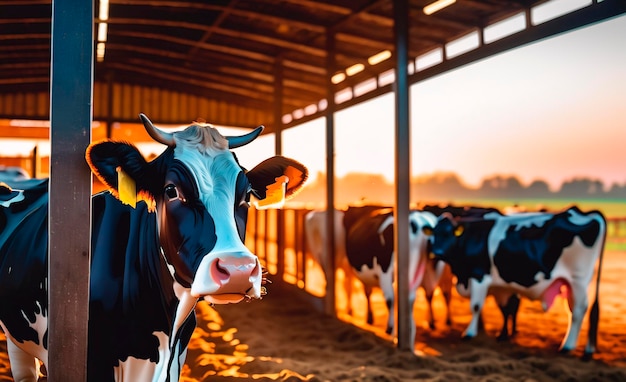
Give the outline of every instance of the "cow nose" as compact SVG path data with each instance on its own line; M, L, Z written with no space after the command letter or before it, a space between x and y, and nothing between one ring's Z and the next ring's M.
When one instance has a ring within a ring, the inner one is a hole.
M246 297L253 298L261 298L262 269L256 256L249 253L241 252L235 252L233 253L222 253L217 256L212 256L208 255L201 263L191 287L191 294L196 297L214 296L221 295L238 295L242 298Z
M257 262L253 259L242 259L244 260L236 259L234 260L229 258L225 259L218 258L214 262L211 268L211 274L216 280L220 280L224 284L231 284L234 288L237 283L250 283L250 277L254 274L255 270L258 266Z

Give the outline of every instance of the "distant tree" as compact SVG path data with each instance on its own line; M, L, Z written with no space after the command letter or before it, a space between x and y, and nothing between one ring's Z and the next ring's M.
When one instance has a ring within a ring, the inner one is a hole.
M467 197L470 190L464 186L458 175L454 173L445 172L441 172L414 178L412 181L411 193L413 201L421 201L425 200L459 198Z
M600 197L604 196L604 187L602 182L598 180L594 180L587 178L576 178L569 181L564 182L561 187L560 191L558 192L559 196L564 197Z
M607 197L614 198L626 198L626 182L622 185L615 183L613 183L610 188L608 192L606 194Z
M526 197L535 198L539 198L546 197L553 194L550 190L548 185L546 181L540 180L534 180L526 189L525 193Z
M519 197L524 195L524 188L518 179L514 176L495 175L491 177L485 178L482 183L479 191L481 196L490 197Z
M503 198L507 199L530 198L547 198L552 197L577 199L582 198L626 198L626 184L613 184L609 191L605 191L602 181L585 178L578 178L563 183L558 192L552 192L544 180L534 180L528 187L524 187L516 176L494 175L483 179L480 189L469 188L465 186L462 180L457 174L450 172L441 172L432 174L415 177L411 180L411 203L447 202L456 199L485 198ZM335 180L335 201L338 206L367 202L386 204L390 205L394 203L394 185L379 174L357 173L351 173ZM300 193L297 198L297 202L324 205L326 201L326 174L320 171L315 178Z

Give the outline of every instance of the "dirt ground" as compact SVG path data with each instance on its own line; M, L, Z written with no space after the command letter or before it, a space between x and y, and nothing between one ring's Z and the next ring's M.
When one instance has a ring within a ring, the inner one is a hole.
M365 316L364 297L357 294L351 299L356 312L354 317L341 315L339 319L318 312L290 288L273 284L264 300L240 304L210 307L204 303L199 304L197 311L199 323L190 345L182 382L214 381L457 381L626 381L626 251L606 251L600 288L601 301L598 352L592 361L580 360L586 337L586 321L576 351L569 355L558 354L557 349L566 331L568 318L565 300L560 300L545 314L537 302L522 300L518 322L518 335L508 343L497 342L496 337L502 320L494 302L489 299L484 311L485 332L469 342L461 340L461 334L470 318L468 302L454 294L452 306L452 327L445 326L443 297L436 297L436 330L429 330L426 324L425 300L420 292L414 313L418 326L415 353L397 350L383 331L387 315L380 295L374 295L374 304L377 310L373 327L364 326ZM0 381L12 381L3 336L0 342Z

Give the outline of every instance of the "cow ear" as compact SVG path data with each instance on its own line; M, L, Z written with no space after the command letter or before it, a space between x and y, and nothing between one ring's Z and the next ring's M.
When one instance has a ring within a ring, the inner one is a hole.
M120 169L137 183L137 191L149 191L141 181L148 166L147 162L135 146L127 143L107 141L102 141L89 145L86 151L86 159L92 171L96 176L102 182L117 196L119 195L119 186L118 182Z
M262 162L256 166L246 174L251 184L255 194L260 199L265 199L267 195L267 187L277 182L281 177L285 176L287 181L285 192L285 198L288 199L294 196L303 186L308 177L308 169L302 164L290 158L279 156L274 156Z

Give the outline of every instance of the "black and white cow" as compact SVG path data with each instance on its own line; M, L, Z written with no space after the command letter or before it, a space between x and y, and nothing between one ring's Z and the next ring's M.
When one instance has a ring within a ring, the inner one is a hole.
M342 269L344 276L344 288L348 296L352 295L353 281L353 276L359 272L351 266L346 254L346 230L345 225L351 226L355 223L351 220L378 210L389 209L389 207L370 205L369 206L351 207L351 211L348 215L347 220L344 225L345 210L334 210L335 228L335 264L330 264L324 253L324 248L326 241L326 211L316 210L310 211L305 217L305 230L307 245L313 258L322 268L326 276L333 275L334 269ZM421 285L424 290L428 305L428 323L430 328L434 329L433 299L436 288L440 287L448 308L451 300L452 276L448 266L443 262L427 261ZM367 312L367 320L368 324L373 324L373 315L370 298L372 291L372 287L384 288L380 285L364 285L368 307ZM451 324L449 308L445 323ZM351 314L351 306L348 302L348 313ZM362 253L358 256L368 256ZM390 332L392 328L387 328Z
M479 316L487 293L496 291L505 297L517 293L532 300L541 300L545 311L549 309L556 296L562 294L565 286L571 314L568 330L560 348L563 353L575 349L583 320L588 308L588 289L594 273L595 265L602 256L606 232L606 221L599 211L584 213L575 206L558 213L536 212L509 214L489 213L480 218L456 218L444 213L439 219L431 235L432 252L436 257L449 263L458 280L457 289L460 294L470 298L473 317L464 334L468 338L476 335ZM596 300L590 314L590 325L588 341L585 350L585 357L590 357L596 348L598 317L598 286L596 283ZM597 284L600 278L600 265L598 265Z
M140 114L145 128L154 139L168 146L164 153L148 163L135 147L126 143L107 141L91 144L85 156L93 172L112 190L93 195L93 201L87 380L92 381L178 381L186 353L186 346L195 327L194 307L201 299L213 304L236 303L243 300L258 299L264 295L265 273L257 257L244 246L244 239L248 206L251 194L262 200L267 192L266 187L287 173L291 177L283 188L289 197L299 190L307 176L307 169L296 161L283 157L272 157L249 171L244 170L229 149L245 145L257 137L263 127L243 136L225 137L209 124L194 124L179 132L169 133L154 127L145 115ZM47 322L48 180L40 180L20 190L6 186L0 188L0 323L6 335L15 380L37 380L36 358L47 364ZM144 197L134 207L119 202L118 175L122 171L133 180L138 194Z
M394 328L394 317L393 313L394 301L393 275L394 271L394 217L391 209L372 206L350 207L344 213L344 225L346 241L346 255L358 279L363 283L368 305L367 320L369 324L373 324L373 316L370 304L370 297L374 287L378 287L382 290L389 313L386 332L391 333ZM411 211L409 215L409 267L408 271L410 279L409 292L409 305L412 311L417 291L420 286L424 287L427 294L432 294L437 286L443 270L443 264L437 266L429 259L427 245L429 240L422 232L422 228L426 226L433 226L436 222L436 216L430 212L420 211ZM411 326L412 337L416 336L414 322ZM413 314L410 319L413 323ZM427 279L428 283L424 284Z
M517 315L520 303L520 298L518 294L502 293L498 290L491 290L489 294L493 296L503 316L503 324L497 339L504 342L516 334L516 325ZM422 209L433 213L439 218L441 215L445 214L454 218L479 218L491 213L497 214L501 214L500 210L492 207L465 206L461 205L447 205L443 206L437 205L426 205ZM478 330L483 330L483 321L479 319ZM449 306L451 298L450 296L445 296ZM512 208L507 211L519 211L519 208ZM445 271L449 271L449 266L447 266Z

